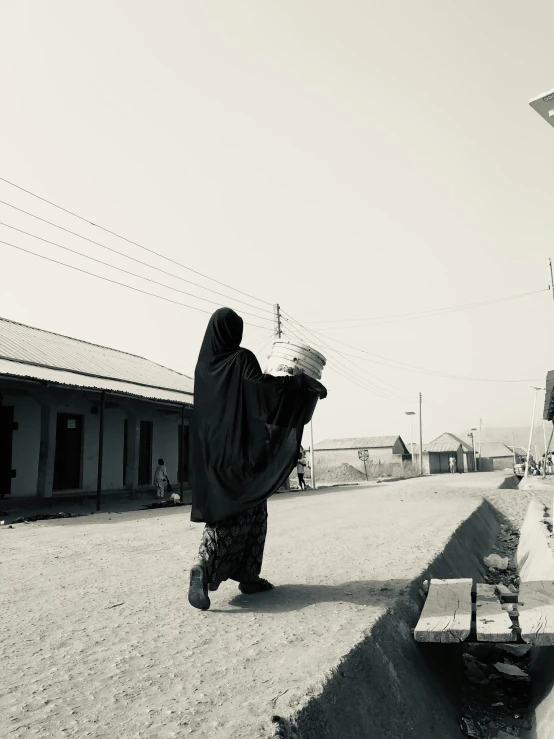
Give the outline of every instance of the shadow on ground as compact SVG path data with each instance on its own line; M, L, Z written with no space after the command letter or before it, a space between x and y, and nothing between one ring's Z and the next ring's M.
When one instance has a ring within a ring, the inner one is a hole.
M323 602L340 600L369 605L383 604L385 613L372 626L369 620L360 641L322 681L320 689L314 691L301 708L286 716L274 715L272 728L268 727L267 736L283 739L439 739L460 739L462 644L421 644L414 641L412 630L419 618L424 600L420 580L431 578L471 577L480 580L484 577L483 555L489 552L499 530L497 511L485 500L470 517L461 524L443 551L415 581L393 580L388 583L362 582L328 586L302 587L285 585L281 596L276 592L255 607L269 609L301 608L312 598ZM240 606L242 601L238 596L233 602ZM390 587L391 591L382 591L381 587Z
M365 606L373 606L387 608L400 596L407 593L412 583L408 579L384 581L366 581L348 582L336 585L290 584L278 585L274 590L252 596L239 594L229 601L229 608L211 609L211 612L228 613L239 613L243 610L260 613L277 613L294 611L319 603L348 603Z
M513 475L506 477L506 478L498 487L498 489L517 489L520 481L518 477Z

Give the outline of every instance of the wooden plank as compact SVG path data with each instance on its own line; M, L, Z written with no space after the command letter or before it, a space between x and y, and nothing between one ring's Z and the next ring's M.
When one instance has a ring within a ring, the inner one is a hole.
M512 621L507 611L503 609L501 603L496 594L494 585L484 584L478 583L476 587L477 598L476 603L476 624L477 640L484 642L494 642L509 643L517 640L516 635L512 629Z
M469 636L471 628L472 604L471 594L472 588L472 579L468 578L447 580L432 579L430 583L429 592L419 621L414 631L415 641L424 642L457 643L463 641Z
M554 645L554 582L550 581L520 582L518 611L519 615L519 623L521 630L521 635L524 641L539 646L549 646Z

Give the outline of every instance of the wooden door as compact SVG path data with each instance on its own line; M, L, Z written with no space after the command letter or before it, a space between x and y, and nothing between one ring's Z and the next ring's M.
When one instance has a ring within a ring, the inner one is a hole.
M189 464L190 458L189 435L189 425L185 424L183 434L183 426L179 424L178 431L178 460L177 481L181 483L181 471L183 471L182 479L183 483L187 483L189 479Z
M0 406L0 496L11 494L12 466L13 432L14 428L14 406Z
M153 423L148 421L140 421L139 459L138 485L153 485L152 474L152 460L153 438Z
M54 468L53 490L57 491L79 489L81 488L82 468L83 415L75 414L58 413L57 418L56 440Z

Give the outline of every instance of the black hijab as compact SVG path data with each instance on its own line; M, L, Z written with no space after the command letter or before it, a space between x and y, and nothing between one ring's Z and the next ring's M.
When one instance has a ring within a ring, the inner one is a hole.
M289 476L297 461L304 427L311 417L318 397L325 397L326 392L322 385L304 375L281 377L264 375L254 354L240 346L243 332L243 321L232 309L222 307L211 316L201 348L195 372L194 410L191 422L192 521L213 523L246 510L262 502L279 489Z

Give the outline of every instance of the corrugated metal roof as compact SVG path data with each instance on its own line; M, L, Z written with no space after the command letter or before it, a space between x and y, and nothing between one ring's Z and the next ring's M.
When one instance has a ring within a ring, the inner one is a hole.
M411 444L408 445L409 448L413 446L413 450L411 452L412 455L415 456L419 454L419 444L414 443L413 445ZM424 443L423 448L423 453L427 453L427 447Z
M380 436L378 437L359 437L343 439L331 439L320 442L314 445L314 449L319 450L350 449L388 448L393 446L400 436Z
M501 442L485 442L481 444L480 454L481 458L513 457L513 452L508 446Z
M448 432L441 435L427 445L425 450L429 452L443 452L441 453L450 452L456 452L461 445L464 451L469 452L473 451L469 445L454 435Z
M103 389L172 402L192 402L194 382L192 378L141 357L20 324L0 317L0 373L9 376L45 380L71 386Z

